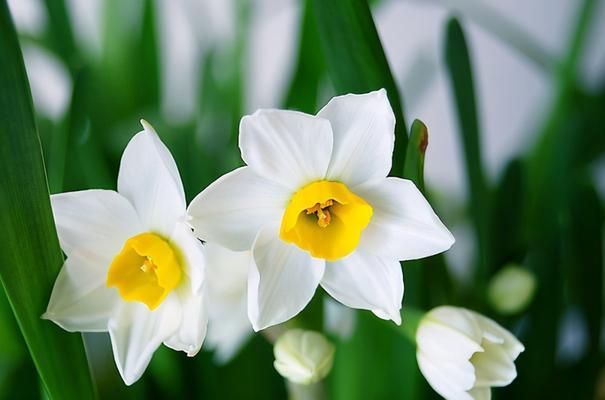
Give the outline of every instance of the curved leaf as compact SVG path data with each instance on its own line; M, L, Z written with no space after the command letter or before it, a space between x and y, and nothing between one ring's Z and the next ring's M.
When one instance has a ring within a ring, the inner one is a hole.
M0 226L0 240L2 247L0 254L0 277L38 372L49 397L55 399L82 399L95 398L81 336L66 333L53 324L40 318L46 307L55 278L62 264L62 256L53 221L39 139L35 125L30 92L25 72L21 53L6 2L0 1L0 52L2 59L0 66L0 165L2 183L0 193Z

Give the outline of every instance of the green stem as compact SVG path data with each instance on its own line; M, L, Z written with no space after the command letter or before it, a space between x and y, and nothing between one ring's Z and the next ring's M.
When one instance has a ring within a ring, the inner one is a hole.
M487 32L510 46L531 61L542 70L549 73L554 69L557 64L556 58L551 54L521 26L503 15L494 9L484 1L468 0L438 0L436 1L468 18L478 25Z
M414 344L416 344L416 333L419 325L425 314L425 312L415 308L410 307L406 307L403 313L401 326L398 327L399 331L406 337Z
M416 334L418 327L426 312L414 307L406 306L402 312L402 324L398 326L394 324L390 321L385 321L385 323L397 332L409 340L412 344L416 345Z
M575 82L577 65L583 51L589 29L597 1L593 0L584 0L579 10L574 30L570 40L566 57L562 65L560 85L564 88L566 88Z
M308 385L303 385L294 383L290 381L285 381L287 382L288 400L325 400L328 398L323 381Z

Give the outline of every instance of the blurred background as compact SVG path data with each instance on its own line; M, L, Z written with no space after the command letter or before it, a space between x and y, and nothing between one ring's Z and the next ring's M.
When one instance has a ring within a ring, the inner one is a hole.
M605 189L605 0L376 0L370 2L372 16L403 104L406 120L421 119L428 128L429 140L425 164L426 190L434 207L458 240L444 256L405 267L406 303L427 309L445 303L461 305L485 313L515 333L527 348L517 361L519 376L511 386L493 391L496 398L605 398L602 322L603 288L603 212ZM153 124L176 158L189 200L220 175L241 164L237 142L239 119L259 108L291 108L315 114L339 90L333 85L312 4L302 0L9 0L9 8L18 31L32 93L51 193L90 188L114 188L121 152L144 118ZM258 334L228 363L218 363L207 349L192 359L163 348L158 351L142 381L125 388L114 366L108 335L86 334L87 353L101 398L285 398L284 380L273 370L272 346ZM331 399L436 399L415 365L414 348L389 327L360 311L331 322L347 334L333 337L337 344L336 364L327 382ZM5 297L0 310L0 398L40 398L37 375ZM448 19L454 15L460 22L466 36L476 99L476 121L468 128L452 85L452 69L447 59ZM513 265L528 273L532 283L521 304L510 308L494 292L499 272Z

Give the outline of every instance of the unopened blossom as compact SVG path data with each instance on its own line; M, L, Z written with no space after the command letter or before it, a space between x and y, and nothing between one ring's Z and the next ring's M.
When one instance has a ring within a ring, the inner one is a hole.
M417 351L417 362L422 373L432 388L447 400L485 400L491 398L491 388L509 385L517 375L514 361L524 349L523 345L508 331L489 318L467 309L442 305L430 311L421 319L416 333Z
M334 345L318 332L299 329L294 329L286 332L279 337L274 346L274 353L275 359L274 366L281 375L294 383L303 384L309 384L317 382L325 378L332 369L335 349Z
M527 269L517 265L512 264L506 266L495 274L491 279L488 286L487 295L489 302L493 308L502 314L508 315L518 313L525 309L531 301L535 292L537 284L535 276Z
M454 242L453 237L435 214L426 200L411 181L388 176L393 151L395 118L384 89L369 94L336 96L316 115L280 110L260 110L241 119L239 145L242 157L247 165L222 176L194 199L188 210L196 235L203 240L214 242L235 251L252 250L253 261L248 280L248 315L256 331L286 321L300 312L310 301L319 285L335 299L349 307L370 310L379 317L400 323L400 310L404 287L399 261L421 258L447 250Z
M205 335L207 318L203 290L205 264L201 244L186 224L186 205L184 191L176 165L169 151L149 124L142 120L144 129L131 139L122 156L118 178L118 190L88 190L51 195L51 203L61 247L67 258L56 280L44 318L51 320L66 330L84 332L109 332L116 364L125 383L129 385L140 379L154 352L162 343L175 350L184 351L191 357L199 351Z

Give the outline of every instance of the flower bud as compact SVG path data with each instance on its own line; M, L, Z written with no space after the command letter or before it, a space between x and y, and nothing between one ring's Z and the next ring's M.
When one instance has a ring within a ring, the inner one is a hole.
M488 287L488 299L494 310L506 315L514 314L522 311L530 302L536 289L536 281L534 275L528 270L512 264L505 267L492 277Z
M332 367L335 349L334 345L330 342L321 334L317 332L298 329L288 331L277 339L274 348L274 354L275 358L274 367L282 376L295 383L302 384L309 384L317 382L323 379L330 371Z
M420 370L432 388L446 399L465 399L490 398L491 387L506 386L516 378L516 369L514 361L524 349L523 345L509 332L492 320L475 312L462 308L447 306L442 306L429 311L421 320L416 333L417 351L417 359Z

